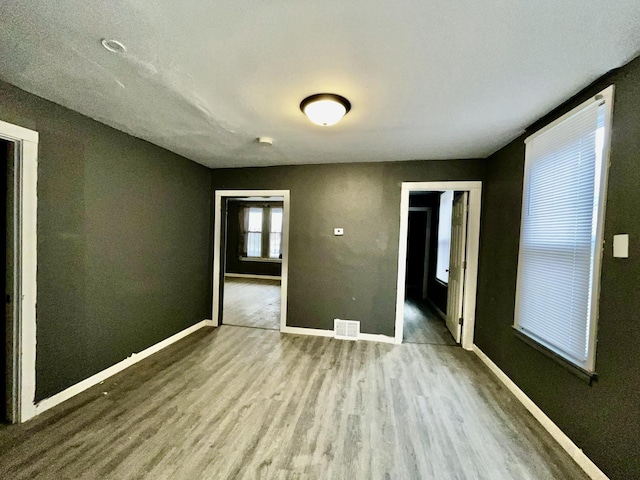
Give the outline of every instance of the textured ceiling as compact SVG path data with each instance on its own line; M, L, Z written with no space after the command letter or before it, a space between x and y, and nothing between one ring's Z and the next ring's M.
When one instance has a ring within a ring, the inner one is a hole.
M0 79L209 166L218 167L341 162L485 157L519 134L523 128L605 72L628 61L640 51L640 0L590 1L581 0L495 1L266 0L151 2L147 0L107 1L66 0L46 2L2 0L0 7ZM311 124L298 109L299 103L307 95L321 92L336 92L350 99L354 109L337 125L328 129ZM125 54L110 53L99 45L102 37L119 39L128 49ZM257 136L274 137L273 147L257 145Z

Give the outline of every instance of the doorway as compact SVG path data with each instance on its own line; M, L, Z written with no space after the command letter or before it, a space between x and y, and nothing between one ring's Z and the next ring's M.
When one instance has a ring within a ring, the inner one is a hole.
M249 190L215 191L214 248L214 265L213 320L218 325L230 325L283 331L286 323L288 255L289 191Z
M36 299L37 247L37 171L38 133L19 126L0 121L0 160L2 164L2 221L2 256L3 272L0 276L5 298L5 312L1 335L2 393L1 421L16 423L26 421L36 414L35 395Z
M5 298L5 314L2 329L2 391L2 420L13 423L24 422L36 414L35 397L36 319L37 225L38 137L38 132L0 121L0 152L3 172L2 239L3 272L1 276Z
M283 197L225 197L226 226L225 231L225 249L222 324L276 330L280 330L280 312L282 243Z
M448 192L431 192L411 192L409 196L409 207L407 229L407 246L405 287L403 343L412 343L446 345L455 345L456 342L446 327L447 295L447 279L437 278L440 270L448 270L448 262L443 263L443 250L448 261L449 246L448 236L438 228L441 223L451 223L451 217L441 210L446 210Z
M475 318L475 307L480 215L481 182L405 182L402 184L396 316L395 343L426 343L446 345L460 344L467 349L472 349Z

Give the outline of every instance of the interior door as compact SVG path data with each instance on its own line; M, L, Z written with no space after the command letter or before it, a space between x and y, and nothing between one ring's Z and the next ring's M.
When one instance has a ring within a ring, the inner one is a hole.
M468 199L468 192L463 192L454 199L452 214L451 245L450 252L449 275L447 298L447 311L446 324L456 342L460 344L461 336L461 319L463 314L464 283L466 263L466 242Z

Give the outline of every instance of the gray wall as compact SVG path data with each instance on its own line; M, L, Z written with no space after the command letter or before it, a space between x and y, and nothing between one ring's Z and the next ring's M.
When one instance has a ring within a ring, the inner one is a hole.
M524 135L489 158L484 194L475 343L580 447L612 479L637 479L640 471L640 426L638 412L640 396L640 296L638 288L640 275L640 222L638 215L640 206L640 58L624 67L606 76L532 127L529 132L535 131L612 83L615 87L610 171L605 226L605 245L602 268L600 312L596 366L598 380L591 386L517 338L510 327L513 323L524 162ZM630 259L612 259L612 236L618 233L630 233Z
M40 135L38 176L38 256L36 400L50 396L210 316L211 287L210 281L211 171L186 159L11 86L0 82L0 119L38 131Z
M401 181L481 180L483 176L483 160L452 160L292 166L238 169L219 169L213 171L213 189L282 189L291 191L288 311L288 325L333 330L333 318L360 320L363 333L394 335ZM333 237L333 227L344 227L344 237Z

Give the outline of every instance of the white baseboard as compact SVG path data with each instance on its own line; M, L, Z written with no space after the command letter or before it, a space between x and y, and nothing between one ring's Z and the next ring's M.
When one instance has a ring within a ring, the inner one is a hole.
M281 280L281 276L266 275L248 274L225 273L225 277L238 278L262 279L275 280Z
M281 333L292 334L328 337L333 338L335 335L333 330L315 329L311 328L293 327L286 326L288 327L281 328ZM394 337L384 336L386 335L372 334L360 333L358 339L361 340L394 344Z
M395 342L395 338L380 334L374 334L360 333L358 338L359 340L375 342L387 343L394 344Z
M287 326L280 329L281 333L303 335L315 336L328 337L334 337L334 331L332 330L317 329L311 328L293 327Z
M118 363L50 397L43 399L35 405L35 416L67 400L138 362L161 350L196 331L204 327L216 327L215 323L211 320L204 320L140 352L135 353Z
M551 435L558 443L574 460L585 472L592 480L610 480L563 431L510 379L495 363L474 344L472 350L479 357L507 388L511 392Z

